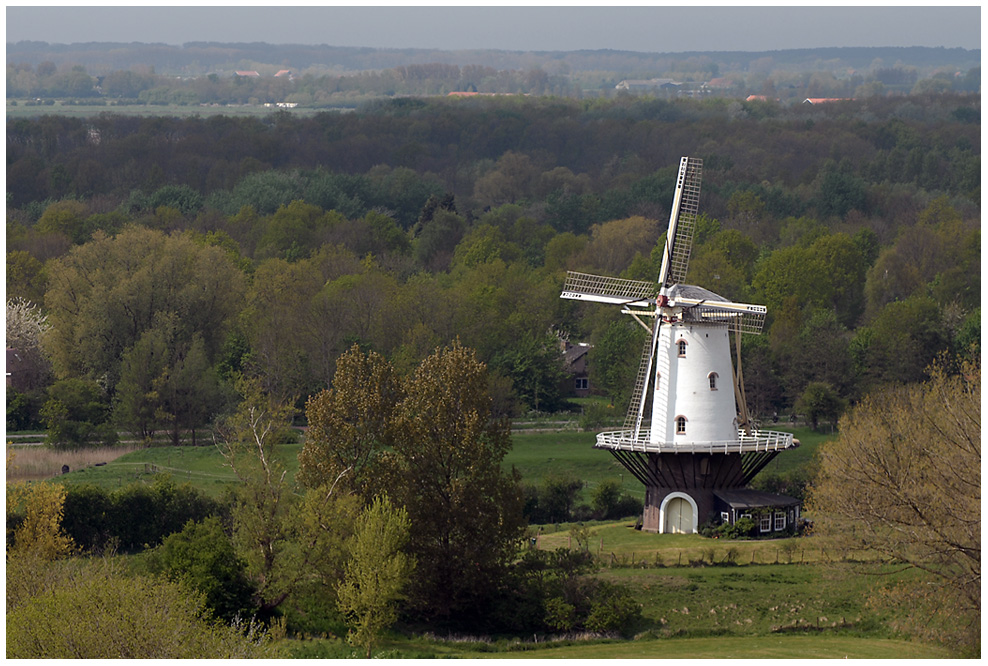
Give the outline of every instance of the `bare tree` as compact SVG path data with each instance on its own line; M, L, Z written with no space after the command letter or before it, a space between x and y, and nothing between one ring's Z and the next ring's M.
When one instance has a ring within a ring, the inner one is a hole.
M841 420L839 438L822 449L820 475L811 490L809 509L817 516L818 529L848 547L877 551L889 561L925 571L924 584L900 586L914 608L920 603L936 609L941 637L946 626L963 635L953 635L951 641L964 640L969 645L979 645L980 606L981 498L980 362L968 362L958 375L949 376L940 365L933 367L927 383L886 388L867 397ZM926 614L922 629L933 627Z

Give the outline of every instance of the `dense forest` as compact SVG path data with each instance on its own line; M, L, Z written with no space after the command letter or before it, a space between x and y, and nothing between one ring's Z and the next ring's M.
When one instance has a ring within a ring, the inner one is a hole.
M593 387L622 406L640 349L639 333L619 316L558 299L566 269L654 279L678 158L688 154L705 159L700 221L689 280L732 298L769 306L767 333L744 343L743 358L750 405L761 416L795 411L831 422L868 388L887 381L916 381L939 354L967 355L980 340L980 97L941 95L881 98L785 108L772 102L636 99L582 101L548 98L401 99L374 103L355 113L259 118L142 118L103 114L82 120L49 115L7 122L7 256L8 346L22 347L22 367L8 395L8 430L61 423L52 436L69 444L114 437L117 427L142 436L199 429L230 408L231 382L242 373L259 378L267 391L299 406L332 380L337 357L355 343L376 351L406 372L437 348L458 339L491 368L500 412L509 415L566 408L560 341L590 342ZM12 342L12 306L36 325Z

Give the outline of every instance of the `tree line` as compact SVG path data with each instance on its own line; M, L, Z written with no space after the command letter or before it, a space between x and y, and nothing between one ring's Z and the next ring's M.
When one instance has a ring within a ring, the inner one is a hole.
M964 95L872 99L819 106L786 107L759 101L634 99L574 101L555 98L442 100L401 99L370 105L360 113L296 117L285 111L266 118L143 118L101 113L85 120L53 116L13 120L7 126L9 204L18 209L46 201L111 197L110 208L135 191L151 194L163 187L185 185L207 198L221 191L233 192L245 177L275 170L295 175L294 180L264 184L281 190L281 204L304 195L283 190L311 185L317 192L303 192L308 202L330 208L341 204L329 197L342 194L367 208L383 205L380 192L367 192L368 184L393 175L418 188L438 182L469 210L511 202L546 200L547 216L584 232L588 224L628 214L628 207L660 196L648 178L674 164L682 152L706 157L705 211L719 218L736 189L755 189L774 215L844 215L852 208L868 216L897 216L894 198L909 198L914 188L978 199L980 99ZM844 182L834 181L835 189L819 193L821 174L829 159L844 164ZM212 201L231 214L246 200ZM906 192L892 194L895 186L905 186Z

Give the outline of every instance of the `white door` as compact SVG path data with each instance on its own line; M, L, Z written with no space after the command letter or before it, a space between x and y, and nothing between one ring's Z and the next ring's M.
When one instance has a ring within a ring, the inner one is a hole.
M691 504L686 500L682 498L674 498L666 504L665 519L665 527L664 532L669 533L688 534L692 534L693 514L693 510Z

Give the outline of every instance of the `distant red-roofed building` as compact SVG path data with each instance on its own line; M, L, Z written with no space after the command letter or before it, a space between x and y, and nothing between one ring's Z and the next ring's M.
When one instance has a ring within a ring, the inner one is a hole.
M290 79L290 80L294 78L293 72L288 69L284 69L279 71L275 75L275 77L286 77Z
M234 73L238 76L249 77L260 77L260 75L257 71L249 70L239 70Z

